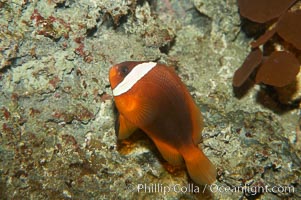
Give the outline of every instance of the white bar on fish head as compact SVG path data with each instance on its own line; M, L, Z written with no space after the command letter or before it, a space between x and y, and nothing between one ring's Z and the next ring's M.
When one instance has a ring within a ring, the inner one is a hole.
M143 77L158 64L154 62L144 62L146 63L137 64L139 65L135 66L127 76L113 89L113 94L114 96L118 96L128 91Z

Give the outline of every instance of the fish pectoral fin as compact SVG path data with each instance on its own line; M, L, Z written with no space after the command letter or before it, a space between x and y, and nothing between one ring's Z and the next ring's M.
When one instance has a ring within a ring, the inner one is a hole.
M125 119L123 115L119 114L119 115L116 122L115 126L115 130L117 134L118 139L123 139L127 138L134 132L138 129L137 127L126 119Z
M142 97L140 96L135 99L127 106L128 112L129 115L127 116L133 123L138 124L142 126L146 126L153 122L154 118L155 119L159 112L158 111L158 107L157 102L151 99L144 96Z
M174 165L181 165L183 163L183 159L181 154L178 151L178 150L165 143L158 140L153 140L158 149L162 155L163 158L171 164Z

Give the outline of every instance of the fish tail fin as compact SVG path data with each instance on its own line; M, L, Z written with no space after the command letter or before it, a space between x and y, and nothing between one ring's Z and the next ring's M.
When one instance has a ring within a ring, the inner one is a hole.
M202 151L198 148L194 146L183 152L181 152L184 158L188 172L192 180L198 184L203 185L208 184L212 184L216 179L216 169L215 167Z

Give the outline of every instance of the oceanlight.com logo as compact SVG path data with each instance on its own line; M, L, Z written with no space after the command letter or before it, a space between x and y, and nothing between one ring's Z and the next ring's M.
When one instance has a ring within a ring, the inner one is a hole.
M267 185L263 186L249 186L247 185L231 187L232 186L223 186L215 184L211 184L213 185L205 185L203 192L207 189L208 189L213 193L246 193L250 195L255 195L261 193L283 193L281 194L287 193L287 194L296 192L294 186L282 186L278 185L274 186Z
M213 193L243 193L251 195L256 195L262 193L280 193L285 194L295 193L295 189L294 186L282 186L278 185L274 186L267 185L263 186L251 186L247 185L237 186L229 186L214 184L209 185L205 184L203 188L193 184L189 184L184 186L179 184L170 185L162 184L156 183L158 184L138 184L135 190L139 193L143 192L146 193L159 193L166 194L171 192L180 193L205 193L206 189Z

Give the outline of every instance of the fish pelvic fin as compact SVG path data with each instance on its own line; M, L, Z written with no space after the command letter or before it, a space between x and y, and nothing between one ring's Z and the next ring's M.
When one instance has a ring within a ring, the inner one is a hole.
M119 114L119 115L116 122L115 126L115 130L117 134L118 139L123 139L127 138L134 132L138 129L137 127L126 119L125 119L123 115Z
M186 166L189 174L192 180L196 183L202 185L208 184L212 184L216 179L217 172L215 167L202 151L196 146L192 146L182 151L181 152L185 161Z

